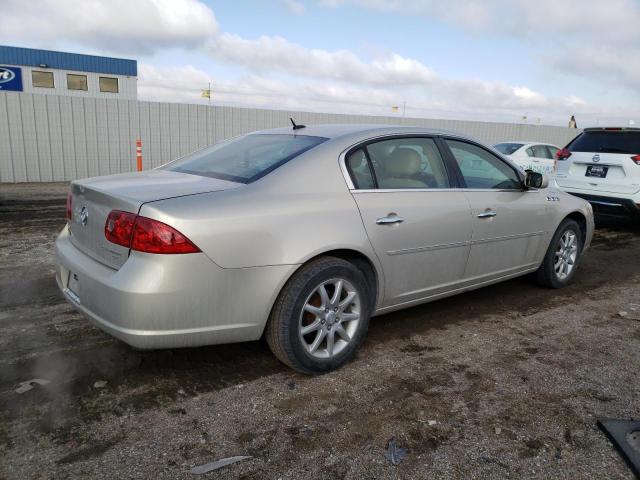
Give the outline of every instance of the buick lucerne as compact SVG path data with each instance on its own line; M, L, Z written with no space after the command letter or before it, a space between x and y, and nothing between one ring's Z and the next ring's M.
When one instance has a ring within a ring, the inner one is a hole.
M571 281L594 232L593 213L588 202L549 186L546 176L533 171L524 172L494 150L471 138L450 132L410 127L347 125L297 126L247 134L206 148L153 170L72 181L67 207L68 222L56 241L57 283L67 299L96 326L138 349L189 347L256 340L264 336L276 356L288 366L306 373L324 373L349 361L363 341L371 317L528 274L547 287L560 288Z

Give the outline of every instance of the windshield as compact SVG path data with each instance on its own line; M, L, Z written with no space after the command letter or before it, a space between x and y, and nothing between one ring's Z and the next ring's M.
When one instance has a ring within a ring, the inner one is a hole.
M327 140L321 137L287 134L250 134L217 144L186 156L166 165L162 169L216 178L243 183L250 183L258 179L299 155Z
M514 153L516 151L524 145L521 143L501 143L495 145L494 148L504 155L510 155Z
M629 154L640 154L640 131L585 131L569 144L568 149L572 152L599 152Z

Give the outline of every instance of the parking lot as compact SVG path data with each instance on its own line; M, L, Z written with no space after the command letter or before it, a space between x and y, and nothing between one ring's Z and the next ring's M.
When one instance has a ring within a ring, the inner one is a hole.
M52 248L57 232L64 226L66 184L19 184L0 188L0 478L194 478L188 471L194 466L225 457L250 454L251 458L207 475L212 478L275 479L326 478L632 478L631 472L596 425L596 419L637 417L640 410L640 225L601 223L573 284L564 290L542 289L526 277L373 319L368 336L356 359L341 370L319 377L302 376L281 365L261 342L185 350L138 352L93 327L64 301L55 284ZM409 453L399 465L392 466L384 454L391 437ZM18 395L15 391L21 382L36 378L51 382Z

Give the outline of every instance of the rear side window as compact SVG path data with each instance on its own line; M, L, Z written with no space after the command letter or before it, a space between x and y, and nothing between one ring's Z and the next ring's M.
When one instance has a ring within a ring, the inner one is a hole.
M410 137L392 139L369 144L367 149L375 174L379 189L419 189L450 188L449 183L443 160L434 140L430 138Z
M250 183L258 179L294 158L327 140L323 137L283 134L279 135L263 134L251 134L220 143L186 156L161 168L168 170L216 178L243 183Z
M375 184L371 170L368 163L364 149L361 148L350 154L347 160L347 166L352 178L354 185L357 189L375 189Z
M640 131L606 131L585 131L570 143L568 147L569 151L574 152L602 152L607 153L636 154L640 154Z
M520 143L501 143L496 145L495 144L494 148L504 155L511 155L514 153L524 145Z
M527 152L528 156L538 158L552 158L550 155L549 151L547 150L546 146L542 145L534 145L528 149L527 148Z

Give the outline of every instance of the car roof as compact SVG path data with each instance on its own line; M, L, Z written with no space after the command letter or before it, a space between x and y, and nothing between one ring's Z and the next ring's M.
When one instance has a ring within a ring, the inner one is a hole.
M260 134L292 134L323 137L330 139L335 139L356 134L390 134L397 133L401 134L406 133L415 133L433 135L449 135L474 140L473 138L453 131L412 126L400 125L368 124L320 124L318 125L308 125L303 128L295 130L291 127L284 127L253 132L251 133Z

